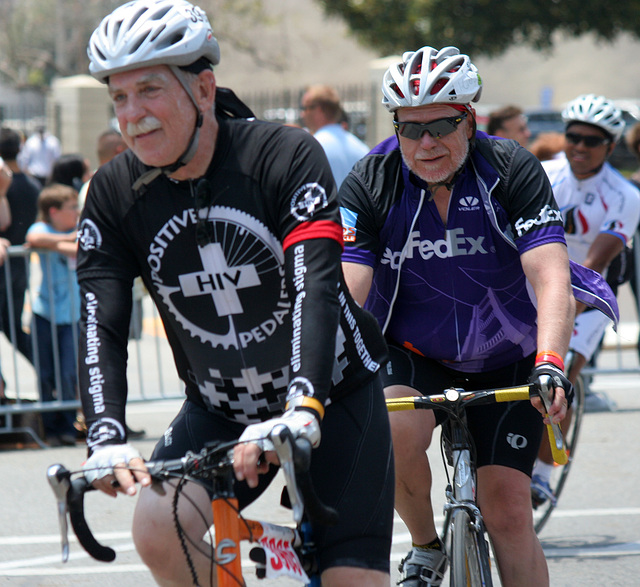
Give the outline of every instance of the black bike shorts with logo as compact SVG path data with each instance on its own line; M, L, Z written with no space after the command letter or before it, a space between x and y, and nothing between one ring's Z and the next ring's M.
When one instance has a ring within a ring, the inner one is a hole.
M359 389L326 406L320 446L312 452L311 473L314 487L321 501L337 510L340 518L334 527L318 526L313 528L313 537L318 547L318 561L320 572L332 567L343 566L377 570L388 573L393 522L394 469L388 416L379 378L375 377ZM180 458L189 450L197 452L212 440L230 441L239 438L245 425L235 423L209 412L188 399L155 448L152 460ZM259 486L253 490L244 482L235 482L235 489L241 510L250 504L265 490L277 472L277 467L272 466L268 473L260 476Z
M476 464L478 468L487 465L500 465L519 470L530 476L537 456L544 427L541 414L527 401L471 406L467 409L467 423L475 444L477 456ZM469 391L515 386L525 384L534 366L535 354L527 357L516 363L499 369L477 373L469 373L452 370L436 361L419 355L388 340L390 360L381 372L384 387L402 385L410 387L423 395L438 394L451 387L457 387ZM443 410L435 410L436 422L441 425L446 419L448 414Z

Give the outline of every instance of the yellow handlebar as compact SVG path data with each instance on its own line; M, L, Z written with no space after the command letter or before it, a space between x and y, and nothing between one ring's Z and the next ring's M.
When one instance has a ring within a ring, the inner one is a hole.
M413 397L402 397L404 398L387 399L386 402L388 412L397 411L410 410L415 409L415 403Z
M494 398L496 402L503 402L525 400L529 400L531 386L526 386L514 387L494 390ZM560 465L565 465L568 461L568 456L564 447L562 435L558 427L558 438L551 424L547 428L554 461ZM416 399L419 404L420 400L423 396L410 396L406 397L385 399L388 412L412 410L416 408ZM437 398L445 402L445 396L430 396L437 402Z
M523 386L521 387L508 388L495 391L495 398L496 402L503 402L523 400L530 400L530 386Z

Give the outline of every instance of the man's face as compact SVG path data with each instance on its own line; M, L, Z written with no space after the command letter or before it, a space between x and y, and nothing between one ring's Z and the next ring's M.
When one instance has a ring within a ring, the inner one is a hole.
M122 135L127 145L143 163L150 166L159 167L171 164L177 160L187 147L195 126L196 114L195 106L180 83L166 65L147 67L112 75L109 80L109 92L112 99Z
M595 175L610 154L615 145L609 141L607 134L602 130L592 125L580 123L573 123L566 129L565 152L573 174L579 179L585 179ZM592 146L587 146L584 139L590 140L589 137L593 137L592 141L600 143Z
M469 141L473 132L469 114L467 118L460 123L455 131L440 138L435 138L426 133L419 139L415 140L399 136L400 147L404 161L412 172L428 183L441 183L450 179L454 174L465 162L469 149ZM402 108L397 111L398 122L411 122L426 123L436 120L461 115L460 111L450 106L442 104L431 105L409 108Z
M521 146L526 147L529 141L531 134L527 124L527 118L523 115L519 115L504 121L502 128L498 131L497 135L501 137L512 139L517 141Z

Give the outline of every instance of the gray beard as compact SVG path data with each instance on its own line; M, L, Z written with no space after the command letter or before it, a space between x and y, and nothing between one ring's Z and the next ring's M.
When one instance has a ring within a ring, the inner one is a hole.
M444 173L427 175L417 171L413 163L409 162L402 151L401 152L403 160L409 169L417 176L428 184L445 184L449 180L455 176L465 163L469 154L470 146L469 142L467 140L464 152L458 157L453 160L454 164L454 169L453 173L447 173L445 176Z

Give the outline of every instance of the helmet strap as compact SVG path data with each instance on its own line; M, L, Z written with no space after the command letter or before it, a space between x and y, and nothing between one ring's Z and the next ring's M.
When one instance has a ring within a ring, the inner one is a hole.
M136 191L149 184L162 174L169 176L183 166L190 162L197 150L199 139L199 135L200 129L203 123L203 114L200 110L192 91L189 83L187 77L181 69L173 65L169 65L169 67L185 90L187 94L196 108L197 116L195 127L188 144L185 150L182 154L174 163L167 166L151 168L140 176L132 185L132 189Z

